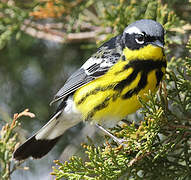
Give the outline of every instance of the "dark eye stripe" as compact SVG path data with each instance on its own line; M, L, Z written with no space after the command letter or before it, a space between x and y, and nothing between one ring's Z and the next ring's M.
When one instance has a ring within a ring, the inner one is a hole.
M135 34L135 37L137 39L140 41L144 40L145 42L154 42L155 40L160 39L159 37L150 36L146 34L145 32L142 32L142 34ZM139 38L144 38L145 39L139 40ZM143 35L142 35L143 34Z
M146 36L146 38L148 42L152 42L156 40L158 38L151 36Z

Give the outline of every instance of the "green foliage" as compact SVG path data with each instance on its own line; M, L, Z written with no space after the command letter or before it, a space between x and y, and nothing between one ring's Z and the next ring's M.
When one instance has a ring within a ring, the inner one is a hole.
M4 126L2 128L0 132L1 137L0 138L0 161L1 167L0 176L4 179L9 179L10 175L11 164L12 154L14 150L15 145L17 144L16 139L16 134L13 134L13 130L17 125L17 124L14 120L11 125L7 124Z
M168 24L175 26L175 22L177 21L177 18L174 13L167 8L167 6L163 6L159 0L157 1L149 0L143 1L133 0L127 1L123 0L119 0L109 6L111 7L109 9L107 4L105 4L105 5L104 24L115 29L116 33L122 33L125 27L129 24L137 20L142 19L151 19L156 20L162 24L166 26L167 21L169 23Z
M17 168L25 170L29 169L26 167L23 168L19 166L24 162L22 161L19 162L13 161L13 153L16 147L18 147L19 143L17 143L17 139L18 133L17 135L16 129L18 130L19 125L18 120L19 118L23 116L27 116L33 118L35 115L32 113L27 109L22 112L18 114L19 113L14 114L14 115L13 119L11 123L7 123L1 128L0 133L0 177L4 180L9 180L11 179L11 175Z
M169 86L169 96L168 96L171 101L172 102L171 107L175 109L177 109L173 111L178 113L174 114L179 117L184 115L186 119L190 117L191 113L191 103L190 105L191 99L191 91L189 91L191 88L191 57L187 56L185 57L177 58L173 57L169 63L169 72L167 76L167 83ZM187 54L189 55L191 51L191 37L185 49ZM170 88L173 86L175 88Z
M18 134L15 132L16 128L18 128L19 125L18 120L21 116L25 116L34 117L34 114L27 111L29 110L27 108L26 110L19 114L15 114L13 120L10 124L8 123L1 128L0 133L0 175L1 179L6 180L10 180L10 177L13 172L18 168L22 168L19 166L24 162L18 162L12 161L12 157L15 147L16 147L20 144L17 143L17 138ZM21 169L27 169L25 168L27 167L23 168Z
M13 34L14 34L16 38L19 38L21 31L20 33L21 26L23 22L27 17L28 16L27 11L25 11L21 9L20 8L15 6L14 4L10 4L5 2L0 1L0 38L0 49L2 49L11 38Z

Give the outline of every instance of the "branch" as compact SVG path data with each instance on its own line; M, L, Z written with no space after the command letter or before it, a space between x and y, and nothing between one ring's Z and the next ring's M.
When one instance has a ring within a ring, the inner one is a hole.
M105 38L102 36L97 36L98 34L102 32L107 33L111 32L111 29L109 28L105 28L94 26L90 26L89 24L85 24L85 23L81 26L81 30L87 29L86 30L85 32L71 33L61 32L63 31L60 30L65 29L63 24L61 23L55 23L53 24L47 23L43 25L39 23L34 22L29 20L25 20L22 26L21 25L21 30L27 34L28 34L36 38L52 41L59 43L65 43L86 42L94 42L97 40L102 40Z

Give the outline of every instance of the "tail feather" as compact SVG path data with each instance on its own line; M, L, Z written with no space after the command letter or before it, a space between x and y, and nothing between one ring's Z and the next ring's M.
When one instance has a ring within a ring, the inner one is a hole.
M17 160L22 160L27 158L31 156L34 158L40 158L47 154L54 146L60 138L61 136L54 138L56 139L48 140L36 140L35 135L30 138L23 144L14 152L13 157Z
M13 157L17 160L22 160L27 158L31 156L35 158L40 158L47 154L54 146L56 143L64 133L66 130L75 125L81 121L80 116L78 113L74 113L66 110L66 112L64 108L65 106L65 102L61 104L57 111L46 125L45 125L34 135L25 142L19 147L14 151ZM72 103L68 103L69 105L67 106L72 107ZM72 109L70 108L65 108L68 109Z
M58 111L45 126L44 126L34 135L27 140L14 151L13 157L17 160L22 160L27 158L31 156L34 158L40 158L47 154L54 146L57 142L68 127L66 126L63 127L64 124L62 123L63 119L59 117L62 112L63 111Z

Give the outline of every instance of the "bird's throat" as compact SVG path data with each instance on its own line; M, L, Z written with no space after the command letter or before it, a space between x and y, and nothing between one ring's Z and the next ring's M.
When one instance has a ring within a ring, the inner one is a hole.
M146 46L137 50L132 50L126 47L125 46L124 52L123 50L126 60L130 61L133 60L138 60L136 59L143 60L149 60L147 59L154 60L161 60L165 59L163 51L163 49L159 47L158 47L150 44Z

